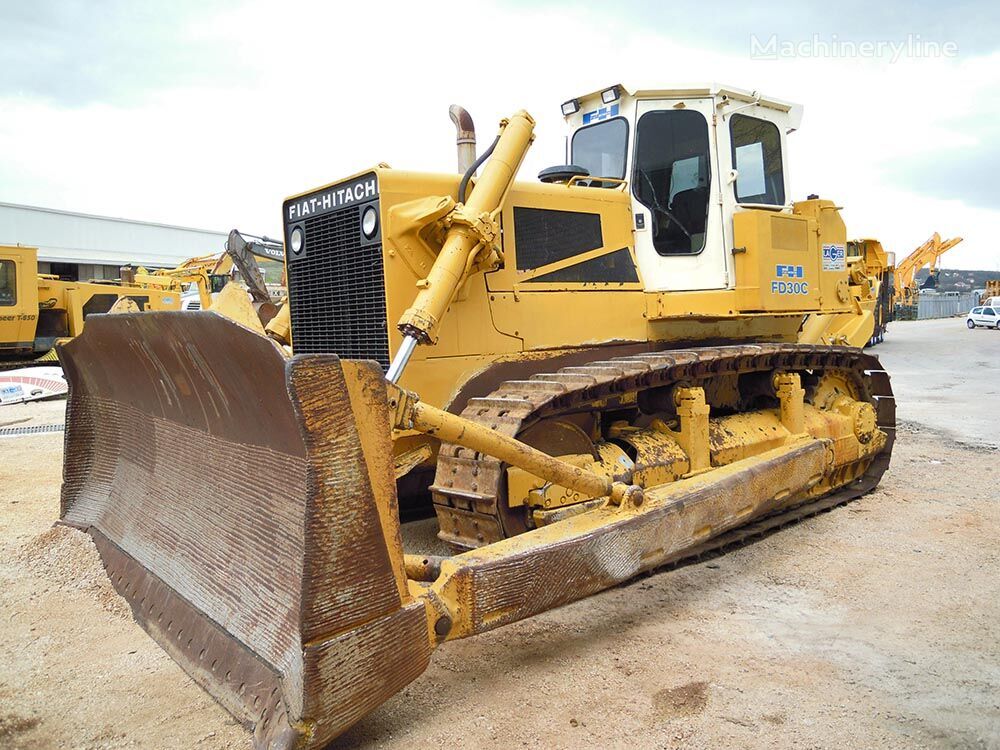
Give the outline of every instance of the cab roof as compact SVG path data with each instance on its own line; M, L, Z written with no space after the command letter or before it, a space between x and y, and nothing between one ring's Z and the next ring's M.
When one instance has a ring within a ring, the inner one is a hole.
M791 130L798 129L802 114L802 106L794 103L761 94L759 91L753 91L714 82L668 88L630 88L621 83L608 85L574 98L582 102L600 96L601 92L616 86L624 93L633 99L724 98L743 103L755 103L764 107L789 114Z

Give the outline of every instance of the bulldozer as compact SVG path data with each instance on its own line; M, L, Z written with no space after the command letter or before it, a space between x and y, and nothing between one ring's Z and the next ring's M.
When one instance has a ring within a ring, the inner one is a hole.
M873 346L883 341L893 314L895 253L886 251L879 240L869 238L848 242L848 255L859 258L865 270L864 274L868 281L868 289L875 302L873 312L874 325L869 344Z
M1000 307L1000 279L991 279L986 281L985 287L980 296L979 305L988 305Z
M70 385L60 521L90 533L116 590L130 603L136 621L219 703L252 731L255 748L322 748L423 673L437 645L488 631L626 582L641 573L692 559L850 501L873 489L888 466L895 429L890 379L875 357L856 347L797 343L806 316L853 313L844 221L830 199L789 200L786 137L799 126L801 107L758 93L725 86L630 90L619 84L569 99L560 107L569 128L565 164L541 171L538 181L515 179L534 136L535 120L523 110L502 121L493 144L474 160L471 117L456 110L460 173L423 174L379 165L288 198L282 205L291 347L211 311L124 314L97 318L58 351ZM400 506L422 496L434 511L444 552L403 546Z

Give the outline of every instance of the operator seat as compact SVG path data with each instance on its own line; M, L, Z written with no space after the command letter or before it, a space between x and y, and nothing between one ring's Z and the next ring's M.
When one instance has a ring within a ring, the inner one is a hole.
M709 197L709 188L705 186L700 186L681 191L676 194L670 206L670 210L685 227L693 234L702 234L706 231L707 215L707 208Z

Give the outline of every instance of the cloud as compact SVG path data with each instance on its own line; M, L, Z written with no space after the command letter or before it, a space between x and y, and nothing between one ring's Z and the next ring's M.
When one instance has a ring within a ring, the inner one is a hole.
M899 158L886 165L887 178L922 194L949 200L959 200L968 205L996 210L1000 207L1000 184L997 180L996 170L1000 165L1000 104L995 95L1000 89L1000 54L987 59L992 63L988 76L972 74L972 80L976 82L971 90L953 89L949 96L958 101L949 104L940 123L941 132L914 148L903 158Z
M136 103L149 92L166 87L193 83L210 69L217 80L222 72L233 74L224 50L215 48L199 34L199 21L232 5L228 0L174 0L167 5L151 1L107 0L96 2L89 0L34 1L0 4L0 81L0 96L25 96L42 98L60 105L78 106L94 102Z
M844 0L834 3L790 3L771 0L755 2L721 2L708 6L701 0L674 0L667 4L659 0L619 0L611 4L600 0L556 0L547 4L579 12L581 8L603 17L612 18L637 28L658 29L672 36L734 55L743 55L749 48L751 34L765 40L775 34L779 39L794 42L810 40L814 34L825 40L836 39L847 41L899 41L911 37L924 41L955 42L962 53L969 55L995 51L1000 45L1000 5L971 0L951 1L946 7L936 0L873 2L869 0ZM598 27L587 43L602 44L611 39ZM528 11L537 7L537 0L515 0L514 6Z
M1000 184L997 179L996 169L1000 164L1000 142L993 140L967 148L944 148L938 152L918 157L900 165L893 171L892 178L922 194L944 199L958 200L970 206L994 209L1000 208Z

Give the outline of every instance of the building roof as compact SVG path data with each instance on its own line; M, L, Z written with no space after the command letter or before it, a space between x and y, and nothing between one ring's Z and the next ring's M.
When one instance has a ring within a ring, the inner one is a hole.
M215 231L81 213L48 208L0 202L0 245L17 245L38 248L38 259L42 261L93 264L122 265L128 263L148 266L171 267L186 259L222 251L229 232Z

